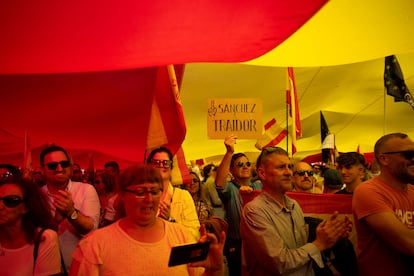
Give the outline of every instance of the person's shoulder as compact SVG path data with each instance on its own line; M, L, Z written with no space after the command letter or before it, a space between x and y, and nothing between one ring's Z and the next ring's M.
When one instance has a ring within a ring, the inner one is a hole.
M174 188L173 197L176 196L180 198L191 198L189 199L193 200L191 195L189 191L176 186Z
M261 181L262 180L257 180L253 182L250 183L252 184L248 185L252 188L254 189L252 190L261 190L263 189L263 185Z
M378 177L374 177L365 181L360 184L355 188L354 193L355 194L372 191L373 190L377 190L382 189L380 188L384 186L384 182L381 181Z
M71 181L71 189L74 190L90 193L97 193L95 188L92 184L80 182L75 182Z
M267 205L271 199L267 194L263 192L258 192L260 193L255 193L254 197L252 198L247 202L245 202L244 207L249 210L257 210L265 204ZM245 201L245 196L243 196L243 200Z
M177 239L177 241L183 243L196 242L195 238L194 238L192 233L183 225L179 223L175 223L166 221L164 221L166 230L166 235L169 235L169 238Z
M45 229L43 232L42 237L44 237L46 241L50 241L53 242L58 240L58 235L56 231L52 229Z
M335 194L352 194L352 193L347 191L346 188L342 188L342 189L334 193Z
M99 241L104 240L106 241L107 239L105 238L109 237L113 237L113 232L118 230L116 229L120 229L118 222L118 221L116 222L104 227L96 229L90 232L83 237L82 240L95 240Z

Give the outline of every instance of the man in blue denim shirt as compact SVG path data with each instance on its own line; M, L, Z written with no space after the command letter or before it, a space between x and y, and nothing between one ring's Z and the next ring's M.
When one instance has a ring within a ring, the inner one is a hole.
M224 143L226 147L226 152L218 168L215 180L216 188L225 208L225 217L228 224L228 229L224 253L227 259L228 265L229 275L233 276L237 276L241 275L241 246L240 223L240 216L242 205L241 198L239 195L239 191L241 187L245 188L248 190L261 190L261 183L259 182L252 183L252 165L245 154L241 153L234 154L234 146L236 142L237 136L231 135L225 138ZM229 172L232 174L233 178L231 181L227 181L227 177Z

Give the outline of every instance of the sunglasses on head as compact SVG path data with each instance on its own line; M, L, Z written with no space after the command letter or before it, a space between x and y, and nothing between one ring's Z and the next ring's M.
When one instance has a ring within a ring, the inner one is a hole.
M0 198L0 199L6 207L13 208L17 207L17 206L23 202L23 200L20 196L14 195L7 195L9 196L1 197Z
M70 161L66 160L62 160L64 161L56 162L51 162L46 164L47 168L50 170L56 170L59 164L62 168L66 168L70 166Z
M308 176L313 176L314 172L310 170L298 170L294 172L294 174L298 174L300 176L304 176L306 172Z
M381 154L402 154L404 158L408 160L412 160L414 157L414 150L408 150L406 151L402 151L388 152L384 152Z
M171 160L163 160L153 159L151 162L152 165L160 168L171 168L173 161Z
M239 167L243 167L245 164L248 168L249 167L251 166L251 162L247 161L248 162L238 162L236 165Z

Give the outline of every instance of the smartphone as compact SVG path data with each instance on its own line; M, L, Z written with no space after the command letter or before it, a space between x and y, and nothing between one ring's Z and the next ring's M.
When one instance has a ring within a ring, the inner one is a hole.
M207 257L209 250L210 242L206 242L202 243L189 244L178 246L172 247L169 260L169 267L174 266L205 260Z

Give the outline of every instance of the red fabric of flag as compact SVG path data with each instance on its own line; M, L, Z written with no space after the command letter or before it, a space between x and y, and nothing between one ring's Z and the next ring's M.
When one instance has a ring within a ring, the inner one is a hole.
M153 149L162 146L166 147L171 151L174 156L174 167L172 173L172 184L178 184L189 183L191 180L185 159L184 153L181 146L186 134L186 127L178 88L180 86L183 74L184 66L180 65L175 67L171 65L170 67L160 67L158 70L153 102L152 106L150 122L147 139L147 151L149 152Z

